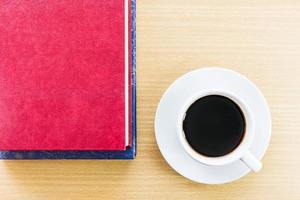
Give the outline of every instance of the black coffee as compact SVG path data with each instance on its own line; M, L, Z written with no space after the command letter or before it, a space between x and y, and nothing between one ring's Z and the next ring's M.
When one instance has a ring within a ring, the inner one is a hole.
M187 140L190 145L196 152L209 157L216 157L223 156L231 152L239 145L243 138L246 125L244 116L241 110L237 104L228 98L220 95L210 95L199 99L192 104L188 109L183 123L183 129Z

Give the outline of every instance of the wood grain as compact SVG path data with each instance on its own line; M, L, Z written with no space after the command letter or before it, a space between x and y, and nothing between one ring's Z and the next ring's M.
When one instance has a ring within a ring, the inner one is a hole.
M0 193L1 199L114 199L199 199L227 200L238 199L254 199L258 200L275 199L300 200L300 69L300 1L294 0L223 0L140 0L137 5L138 13L137 32L138 116L138 154L135 161L65 161L61 160L45 161L0 161ZM155 142L153 126L154 115L158 101L165 90L177 77L191 70L205 66L221 66L233 69L245 75L256 83L264 93L270 105L273 121L273 130L271 144L263 160L264 168L259 174L251 174L235 182L223 185L213 186L194 183L180 176L169 167L162 157Z

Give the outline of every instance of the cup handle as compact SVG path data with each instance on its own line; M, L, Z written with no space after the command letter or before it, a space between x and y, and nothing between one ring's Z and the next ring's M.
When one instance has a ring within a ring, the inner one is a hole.
M248 151L243 155L243 157L241 159L246 166L250 168L253 172L259 172L262 167L262 163L256 158Z

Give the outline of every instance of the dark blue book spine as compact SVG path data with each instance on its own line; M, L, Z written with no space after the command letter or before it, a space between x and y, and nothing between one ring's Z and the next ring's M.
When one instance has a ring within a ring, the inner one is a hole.
M132 75L131 73L132 83L131 87L132 89L132 146L127 148L125 151L0 151L0 159L134 159L136 155L136 0L131 0L131 17L132 22L131 23L132 27L131 28L132 64Z

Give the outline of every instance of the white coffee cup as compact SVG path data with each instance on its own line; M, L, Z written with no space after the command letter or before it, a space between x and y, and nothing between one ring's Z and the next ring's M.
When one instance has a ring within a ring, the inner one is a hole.
M253 141L255 134L255 126L251 109L247 104L245 99L241 99L238 94L234 94L228 91L212 90L206 90L204 91L200 91L193 96L186 100L182 107L178 116L177 127L178 136L181 144L185 150L191 157L200 162L204 164L209 165L220 166L228 164L240 159L245 165L249 167L252 171L257 172L262 168L262 163L249 152L249 149ZM243 113L245 119L246 125L244 135L242 140L236 148L231 152L223 156L217 157L211 157L205 156L195 151L189 144L186 139L185 134L183 128L183 122L185 118L186 112L191 105L197 100L201 98L210 95L218 95L223 96L228 98L237 104L240 108Z

